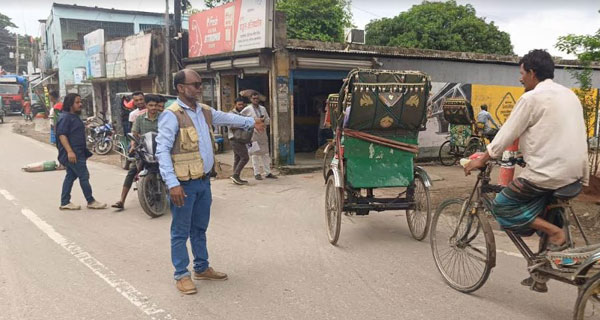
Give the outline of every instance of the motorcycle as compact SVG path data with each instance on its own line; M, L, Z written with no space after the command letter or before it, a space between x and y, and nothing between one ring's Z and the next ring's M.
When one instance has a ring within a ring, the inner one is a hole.
M4 120L5 112L1 105L0 106L0 123L4 123Z
M157 133L153 132L148 132L138 139L130 133L128 135L130 139L135 142L134 154L135 158L130 160L135 161L138 170L138 174L136 178L138 197L142 208L147 215L153 218L161 216L169 210L169 205L168 190L160 175L158 160L155 155L156 147L156 139Z
M87 141L91 146L94 152L100 155L104 155L109 153L113 147L113 137L114 131L112 125L108 121L103 118L95 118L94 117L86 119L86 126L88 130ZM102 124L98 125L96 119L101 120Z

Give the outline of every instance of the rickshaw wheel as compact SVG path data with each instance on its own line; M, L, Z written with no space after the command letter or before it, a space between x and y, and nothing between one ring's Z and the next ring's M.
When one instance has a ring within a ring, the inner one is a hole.
M333 246L338 242L341 226L343 199L343 190L335 186L334 176L330 175L327 179L325 201L325 211L327 227L327 232L329 241Z
M419 241L423 240L427 235L429 229L431 212L429 189L426 187L422 177L415 175L414 184L414 189L410 191L409 195L415 203L415 210L406 210L406 216L409 229L413 238Z
M451 141L447 140L440 146L439 153L438 157L441 164L445 166L451 166L455 165L458 159L459 158L455 155L457 152L457 147L452 145Z
M575 306L574 315L573 319L576 320L599 319L600 315L600 273L597 273L592 277L580 288L578 297Z

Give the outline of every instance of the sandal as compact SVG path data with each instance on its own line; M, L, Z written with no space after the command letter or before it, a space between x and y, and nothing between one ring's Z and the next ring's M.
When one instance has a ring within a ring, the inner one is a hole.
M124 207L124 206L123 202L119 201L117 202L111 206L111 207L119 209L123 209Z

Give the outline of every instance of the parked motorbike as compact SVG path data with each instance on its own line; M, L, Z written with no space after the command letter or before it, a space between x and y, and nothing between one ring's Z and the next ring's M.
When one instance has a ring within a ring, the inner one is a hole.
M5 112L1 105L0 106L0 123L4 123L4 120Z
M113 147L113 137L114 131L112 125L108 121L103 118L92 118L94 117L86 119L86 126L88 130L87 139L88 142L93 151L100 155L104 155L110 152ZM101 124L97 123L96 119L100 119Z
M138 175L136 179L138 196L139 201L142 208L146 214L153 218L158 217L164 214L168 211L169 207L168 190L160 175L158 160L155 156L156 146L156 139L157 133L153 132L148 132L138 139L130 133L128 135L135 143L135 148L134 152L136 165L138 170Z

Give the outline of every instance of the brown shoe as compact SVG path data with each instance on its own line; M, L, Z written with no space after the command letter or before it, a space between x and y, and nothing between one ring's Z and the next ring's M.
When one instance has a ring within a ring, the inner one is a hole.
M227 280L228 278L227 274L220 272L216 271L211 267L210 267L201 273L199 273L195 271L193 273L193 278L196 280L221 280L219 281Z
M195 285L191 279L190 276L186 276L176 281L176 286L179 291L184 294L188 295L197 293L197 290Z

